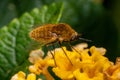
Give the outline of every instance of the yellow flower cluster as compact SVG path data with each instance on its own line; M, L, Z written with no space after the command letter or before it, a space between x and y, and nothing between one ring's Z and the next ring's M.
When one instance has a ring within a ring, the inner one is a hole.
M11 80L36 80L36 75L32 73L30 75L29 73L26 79L26 74L24 72L20 71L12 77Z
M85 48L84 45L80 45L80 47L83 46L83 48L79 49L79 47L75 48L78 52L77 52L73 50L72 52L67 50L66 50L65 46L64 49L66 52L72 63L72 66L66 57L61 49L56 50L55 59L56 59L57 67L54 67L53 70L57 76L59 76L61 79L66 80L104 80L104 76L103 71L105 71L111 64L111 62L105 57L102 55L104 54L106 50L102 48L98 48L94 47L94 46L89 49L83 49Z
M33 80L37 79L34 77L37 75L43 74L46 78L46 80L54 80L54 79L50 73L48 72L48 68L49 66L53 67L52 70L55 74L57 76L63 80L120 80L120 58L117 58L115 65L113 62L112 62L106 57L103 55L106 53L106 49L102 48L97 48L94 46L90 47L92 48L87 48L87 44L83 43L85 44L80 44L72 48L73 49L72 51L68 51L65 47L63 47L64 51L60 48L56 48L52 53L55 53L54 56L55 57L54 60L52 56L49 51L48 54L44 59L43 56L43 52L39 50L32 51L30 54L29 61L34 64L30 66L29 67L29 71L30 71L33 77L32 78L34 79L28 79L28 77L27 75L27 79L10 79L13 80ZM19 74L22 72L18 72L15 76L17 75L17 77L21 78L25 78L25 74ZM33 74L34 74L36 75L33 76ZM66 56L65 54L66 52Z

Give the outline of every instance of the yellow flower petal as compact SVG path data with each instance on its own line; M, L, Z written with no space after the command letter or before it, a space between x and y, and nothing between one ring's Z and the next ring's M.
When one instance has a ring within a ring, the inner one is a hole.
M43 80L40 78L38 78L38 80Z
M36 75L32 73L30 74L28 74L27 79L28 80L36 80Z
M44 52L40 49L36 49L38 50L34 50L30 52L28 60L32 63L34 63L40 59L42 59L42 58L44 54Z
M12 77L11 80L25 80L26 74L24 72L20 71Z
M26 77L24 76L26 76L24 72L20 71L19 70L18 75L19 77L24 78Z
M71 71L66 71L62 69L60 69L57 67L52 69L53 71L53 73L54 71L56 75L62 79L71 79L75 76L73 76Z
M49 59L48 61L47 59L47 65L50 66L55 66L54 60L53 59Z
M114 71L112 76L110 77L113 79L120 80L120 68Z
M74 71L73 74L76 80L89 80L88 75L85 73L79 71L81 70L78 69Z

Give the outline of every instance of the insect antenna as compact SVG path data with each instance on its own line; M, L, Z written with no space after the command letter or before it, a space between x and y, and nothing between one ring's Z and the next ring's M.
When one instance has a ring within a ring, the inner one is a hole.
M68 59L71 64L72 65L73 65L67 54L63 48L61 42L57 43L59 44L61 49L62 49L65 54L65 55Z
M50 45L46 45L47 50L51 52L50 53L52 56L54 60L55 66L57 66L55 59L55 50L53 54L51 50L50 50L48 46ZM53 45L54 47L54 44Z
M90 42L94 42L91 40L79 37L78 39L83 41Z
M82 41L90 42L94 42L92 40L86 39L81 37L81 34L78 34L73 41L75 40L79 40L78 39Z

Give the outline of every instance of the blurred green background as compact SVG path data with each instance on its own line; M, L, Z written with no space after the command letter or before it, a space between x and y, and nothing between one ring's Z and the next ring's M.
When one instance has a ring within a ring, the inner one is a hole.
M54 2L63 2L64 4L64 9L61 21L62 22L70 24L77 32L82 34L82 37L89 39L93 41L93 43L89 43L89 45L94 45L100 47L104 47L107 49L107 53L106 56L110 58L108 59L115 61L116 56L120 56L120 0L0 0L0 27L1 27L8 24L12 19L17 17L19 18L23 13L28 12L29 12L34 8L38 7L38 8L43 6L44 5L48 5Z

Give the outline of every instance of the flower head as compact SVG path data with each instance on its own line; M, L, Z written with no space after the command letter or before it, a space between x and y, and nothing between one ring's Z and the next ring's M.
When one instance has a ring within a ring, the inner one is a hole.
M36 75L41 75L41 74L45 76L46 80L54 80L54 78L48 70L48 67L51 66L53 71L55 75L63 80L120 80L120 58L117 58L115 65L113 62L112 62L106 57L103 55L106 53L106 49L102 48L98 48L94 46L87 48L88 45L84 43L85 44L80 44L73 47L72 46L72 51L67 50L66 47L57 48L54 50L50 52L50 51L48 52L46 57L44 59L43 57L44 53L40 50L36 50L31 52L30 54L29 61L33 64L29 66L30 75L29 73L26 77L26 75L25 73L21 71L14 75L11 79L12 80L43 80L40 78L36 79ZM54 56L54 58L50 53L52 52Z
M103 48L97 48L94 46L89 49L86 48L86 49L83 49L86 47L83 46L84 48L81 49L81 50L76 49L79 47L76 48L75 46L76 50L78 50L77 53L75 50L71 51L66 50L66 49L64 46L63 48L67 54L67 55L71 61L72 63L72 65L71 65L69 60L67 58L65 54L62 50L61 48L57 49L55 49L56 54L55 55L55 60L57 64L57 65L58 66L53 68L53 72L62 79L75 79L73 78L80 80L78 79L82 80L86 80L90 79L95 80L102 78L103 78L103 73L107 68L111 66L111 62L105 57L103 56L106 50ZM80 45L82 46L84 44Z

